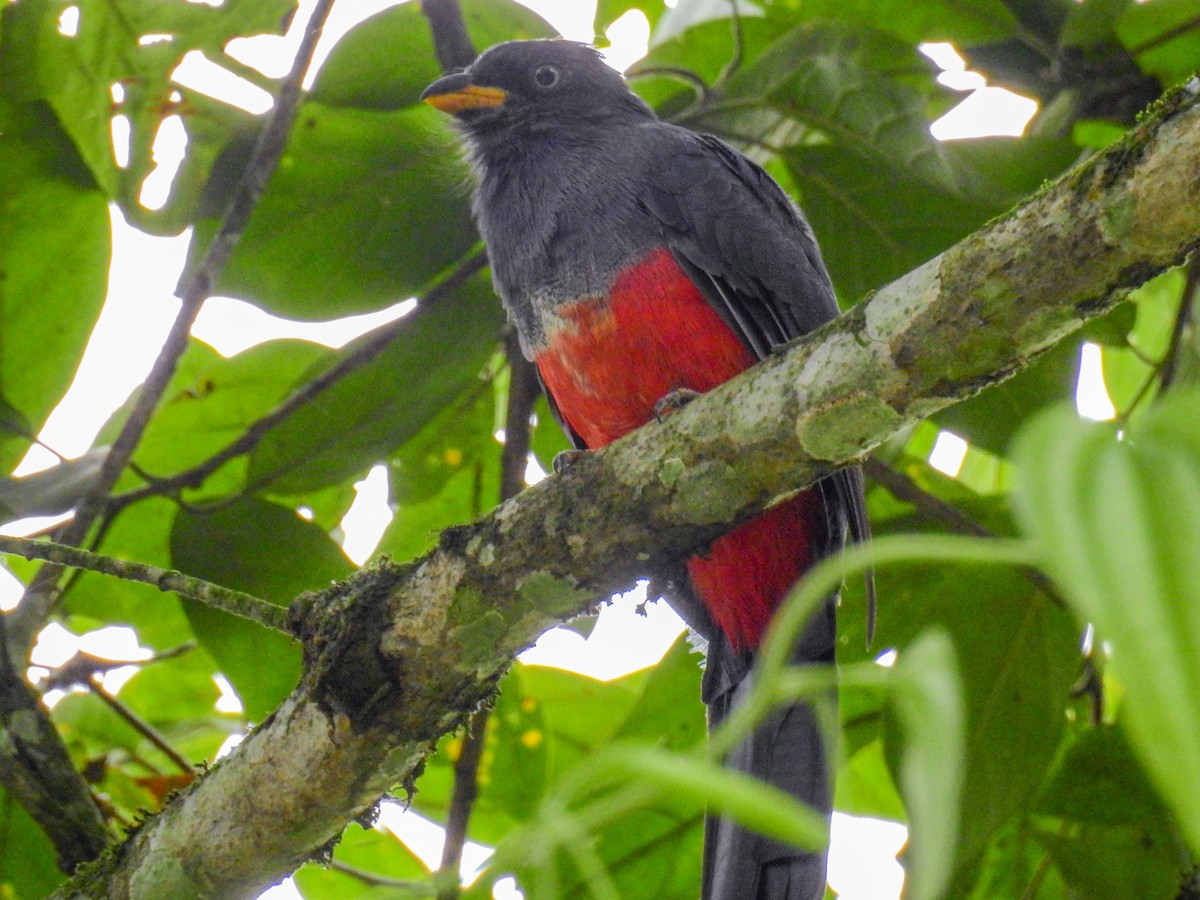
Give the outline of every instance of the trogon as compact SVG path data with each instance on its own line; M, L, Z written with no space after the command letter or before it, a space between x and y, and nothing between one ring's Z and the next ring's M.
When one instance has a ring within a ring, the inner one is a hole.
M661 121L591 46L562 40L505 42L486 51L465 70L434 81L422 94L423 101L457 118L475 171L474 212L488 251L494 282L559 419L577 448L598 448L642 425L676 402L709 390L746 369L781 344L834 318L839 308L813 234L797 207L761 167L722 141ZM691 557L669 600L708 644L703 690L711 728L749 691L755 654L773 612L798 577L818 560L867 535L860 473L852 467L840 471L731 531ZM706 822L703 891L712 900L822 898L825 890L825 853L807 853L711 816ZM767 780L818 809L831 810L830 754L811 707L801 704L780 710L730 755L725 763ZM832 664L834 654L834 597L808 625L792 656L798 664Z

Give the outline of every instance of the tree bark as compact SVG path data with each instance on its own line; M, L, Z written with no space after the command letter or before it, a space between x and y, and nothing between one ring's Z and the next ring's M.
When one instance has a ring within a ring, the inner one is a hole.
M514 656L550 627L699 545L789 491L805 486L928 415L1016 372L1042 351L1164 269L1181 263L1200 243L1200 81L1167 99L1121 143L1094 157L1023 206L870 297L841 318L683 409L577 462L562 475L531 488L472 525L447 530L435 550L413 564L368 569L322 595L301 597L292 607L293 622L306 647L306 675L282 707L223 762L140 827L122 847L60 890L59 896L248 898L290 872L396 785L411 784L437 737L457 727L489 695Z

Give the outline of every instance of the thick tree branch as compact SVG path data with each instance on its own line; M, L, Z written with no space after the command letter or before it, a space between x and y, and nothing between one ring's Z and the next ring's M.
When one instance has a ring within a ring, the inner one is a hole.
M1004 378L1159 271L1178 264L1200 243L1200 104L1193 89L1164 102L1126 140L1074 170L1030 202L869 298L849 314L669 417L578 461L563 474L529 489L474 525L448 530L435 550L414 564L369 569L318 597L304 597L292 611L307 650L306 676L280 709L221 764L137 830L119 853L73 881L59 896L251 896L296 867L394 785L411 783L435 738L462 723L490 692L513 657L548 627L580 611L590 600L628 586L648 570L677 558L783 493L806 485L929 414Z

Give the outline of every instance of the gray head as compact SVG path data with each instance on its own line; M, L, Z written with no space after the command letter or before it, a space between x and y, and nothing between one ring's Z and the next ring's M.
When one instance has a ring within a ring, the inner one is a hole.
M456 117L470 138L481 143L517 139L527 135L558 130L569 132L610 125L615 121L630 121L655 117L649 107L629 89L621 75L606 64L599 53L589 45L563 40L528 40L498 44L481 54L466 70L440 78L424 90L421 100Z

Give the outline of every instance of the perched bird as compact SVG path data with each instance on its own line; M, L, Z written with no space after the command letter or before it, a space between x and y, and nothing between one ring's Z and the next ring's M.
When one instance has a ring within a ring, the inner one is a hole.
M834 292L811 230L799 210L764 170L726 143L661 121L594 49L579 43L553 40L506 42L484 52L466 70L437 79L421 96L425 102L456 117L476 174L474 211L488 250L494 282L560 421L577 448L600 448L672 407L741 373L781 343L816 328L839 313ZM709 645L702 693L713 728L749 689L755 654L775 608L801 574L821 558L868 536L859 470L846 468L742 525L690 558L670 601ZM704 897L727 900L824 897L826 856L775 842L718 817L705 823ZM810 706L800 704L779 711L729 756L727 764L773 783L818 809L831 809L829 754ZM793 654L798 663L830 664L835 654L833 597L810 623Z

